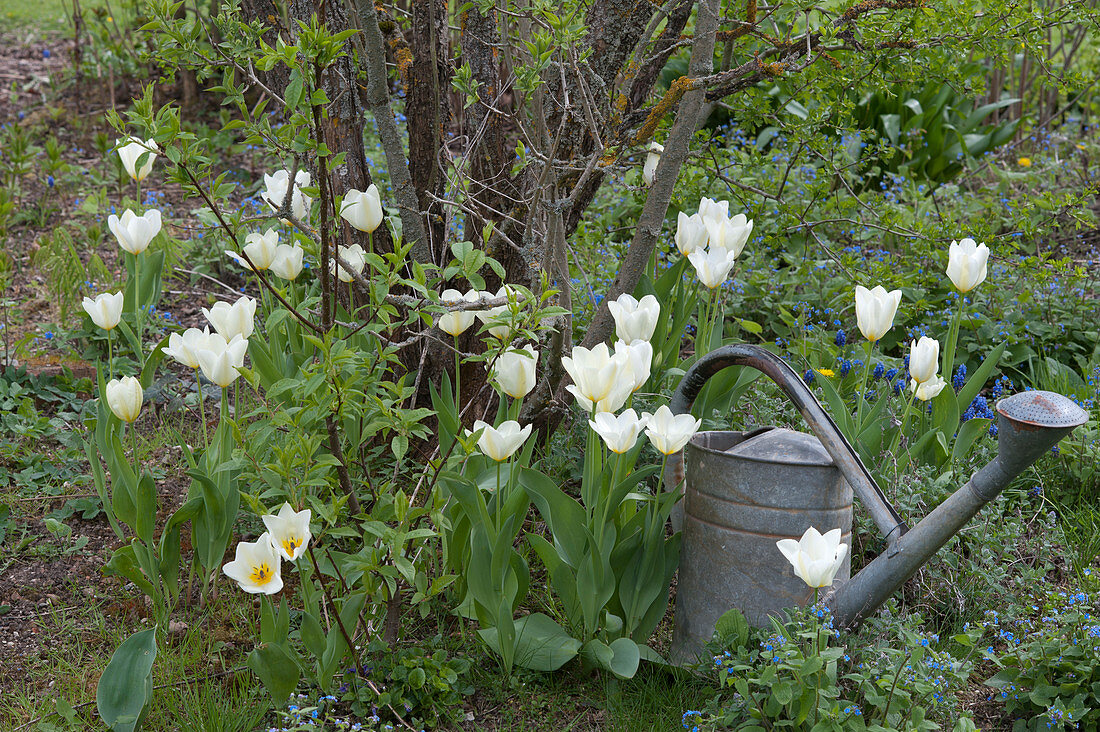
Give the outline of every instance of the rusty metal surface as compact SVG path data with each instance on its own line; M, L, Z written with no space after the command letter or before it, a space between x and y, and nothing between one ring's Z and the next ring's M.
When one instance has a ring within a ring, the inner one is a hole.
M999 401L996 406L997 412L1014 422L1039 428L1062 427L1075 427L1084 424L1088 418L1087 412L1075 403L1061 395L1051 392L1034 390L1016 394Z
M684 500L683 536L677 589L672 657L677 662L693 661L713 632L716 620L731 607L739 607L753 625L768 625L768 615L776 615L784 608L804 604L812 598L812 591L795 574L775 544L781 538L799 539L810 525L824 531L840 527L846 544L851 542L852 512L852 490L814 436L787 430L773 429L746 439L746 432L703 432L695 436L685 450L689 488ZM736 454L740 451L762 450L765 454L776 447L791 451L799 459L810 456L811 462L772 462ZM837 576L847 578L851 571L848 557Z

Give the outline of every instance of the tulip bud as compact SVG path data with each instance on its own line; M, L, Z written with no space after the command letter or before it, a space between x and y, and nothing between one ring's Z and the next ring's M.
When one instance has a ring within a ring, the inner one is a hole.
M655 179L656 170L659 163L661 154L664 150L663 146L655 142L651 142L649 146L649 151L643 169L643 178L648 186L652 186Z
M707 197L703 197L700 202L698 209L698 213L700 217L704 222L709 219L720 220L729 220L728 210L729 201L716 201Z
M238 542L235 552L235 560L223 565L223 572L237 583L246 592L253 594L275 594L283 588L281 576L281 558L271 540L270 534L266 532L255 542Z
M296 279L303 269L303 262L304 250L297 245L280 244L276 249L274 257L270 267L271 272L282 279L292 281Z
M720 248L712 249L697 249L688 255L688 259L695 268L698 278L703 285L710 289L717 288L725 282L729 275L736 260L737 254Z
M636 340L630 343L621 340L616 342L614 346L616 354L625 354L629 361L633 378L632 393L636 392L643 387L650 377L653 354L653 348L649 341L643 340Z
M793 566L795 574L811 588L821 588L831 586L837 573L841 567L849 546L841 543L842 532L838 527L822 535L812 525L806 531L800 540L784 539L777 542L777 547Z
M949 261L946 273L956 288L961 293L966 293L978 286L986 279L989 250L985 244L977 244L973 239L965 238L958 242L952 241L949 250Z
M753 227L753 223L743 214L739 214L729 219L719 218L708 218L703 220L708 234L708 247L711 249L722 248L736 257L742 252Z
M648 420L645 416L639 417L633 409L628 409L617 416L608 412L597 413L589 423L590 427L600 436L611 451L618 454L626 453L634 447L641 431L646 425Z
M660 306L655 295L646 295L639 301L629 294L624 293L615 300L607 303L610 312L616 324L616 334L619 339L629 343L638 340L648 341L652 338L660 313Z
M857 322L859 328L865 338L871 341L879 340L891 329L901 297L901 290L895 290L888 292L880 285L871 290L857 284L855 291L855 298Z
M483 323L494 323L487 331L492 335L501 339L507 338L512 333L511 316L511 304L505 304L476 312L476 317ZM489 299L507 297L510 303L517 302L518 294L510 285L503 285L495 294L488 292L480 292L479 297Z
M371 184L365 192L354 189L348 190L344 197L340 212L340 216L354 228L360 231L369 233L374 231L380 224L383 218L383 210L381 205L379 192L376 184Z
M284 502L277 515L268 514L261 516L268 533L272 546L282 559L293 562L305 552L312 535L310 529L311 509L306 509L296 513L288 502Z
M271 175L263 175L266 189L263 197L274 212L278 212L282 209L288 192L290 171L286 170L280 170ZM298 221L303 223L307 221L312 199L304 194L300 188L310 185L311 177L308 172L300 170L296 174L290 206L291 213ZM281 219L283 223L290 224L287 219Z
M475 420L473 432L483 430L478 442L478 446L481 451L496 462L502 462L510 458L522 445L532 432L532 424L521 429L518 422L511 420L503 422L496 428L480 420Z
M534 388L536 381L536 368L538 360L538 352L529 345L518 349L510 350L500 354L495 360L492 366L490 377L503 392L515 399L520 399L527 395Z
M251 233L246 236L243 251L248 260L234 252L228 250L224 253L233 259L246 269L252 270L254 265L256 270L266 270L270 268L276 256L279 236L276 230L270 228L264 233ZM247 261L251 259L252 265Z
M935 339L923 336L917 341L913 341L910 346L909 373L913 380L918 383L923 383L932 379L938 370L939 350L939 342Z
M334 272L341 282L351 282L355 279L354 275L361 275L366 263L365 257L366 253L359 244L354 244L349 247L338 246L338 254L351 268L354 273L348 271L334 259L330 261L329 268L330 275Z
M202 312L218 334L228 341L237 336L247 339L253 334L255 325L254 318L257 304L256 300L242 295L237 301L232 304L222 301L216 302L211 309L202 308Z
M121 248L128 252L137 255L145 251L153 239L160 231L162 227L161 214L159 210L153 209L140 216L136 215L132 210L126 210L120 218L112 213L108 218L108 226L118 241Z
M143 181L150 173L159 148L153 139L143 141L136 137L131 136L128 143L119 147L117 151L123 166L128 175L136 181ZM144 163L138 168L138 161L146 154Z
M671 455L680 451L696 433L701 425L701 420L697 420L689 414L674 415L666 405L662 405L654 414L643 413L642 418L646 420L645 431L651 442L658 451L665 455Z
M687 215L681 211L678 215L678 222L675 240L678 249L682 255L687 256L706 245L709 236L703 219L699 214Z
M97 327L110 331L120 323L124 301L123 292L117 293L104 293L97 295L95 299L84 297L82 303L82 307Z
M940 375L935 375L927 381L921 382L911 379L910 388L915 394L916 398L923 402L926 402L936 397L943 389L948 384Z
M248 341L239 335L235 336L228 342L218 334L213 334L207 340L207 347L196 352L196 356L204 376L213 383L224 388L232 384L240 375L238 369L243 367L244 358L248 347Z
M438 323L439 328L453 337L457 337L467 330L473 323L476 317L472 310L457 310L441 313ZM476 302L481 298L477 290L470 290L464 294L454 289L447 289L442 292L440 298L442 303L451 304Z
M105 387L107 404L114 415L124 422L131 423L138 418L143 401L143 391L139 380L134 377L123 377L125 378L111 380Z

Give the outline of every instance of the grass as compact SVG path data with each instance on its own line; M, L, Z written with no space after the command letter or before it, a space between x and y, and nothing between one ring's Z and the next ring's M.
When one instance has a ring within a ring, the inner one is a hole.
M4 9L0 17L0 31L9 30L33 30L42 32L63 30L71 24L72 8L70 0L5 0Z

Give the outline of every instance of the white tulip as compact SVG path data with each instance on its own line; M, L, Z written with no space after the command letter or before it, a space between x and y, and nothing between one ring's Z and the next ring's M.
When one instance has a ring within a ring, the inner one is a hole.
M650 377L653 354L653 348L650 342L646 340L636 340L629 343L621 340L614 344L615 354L625 353L630 363L633 378L632 393L636 392L644 386Z
M361 275L366 263L366 251L358 244L354 244L349 247L338 246L338 254L351 268L354 273L349 272L334 259L329 262L329 274L335 273L341 282L351 282L355 279L354 275Z
M274 212L278 212L282 208L288 192L290 172L286 170L280 170L271 175L264 174L264 180L266 189L263 197ZM292 215L302 223L307 221L312 199L304 194L301 189L311 183L311 177L309 173L298 169L295 179L295 183L290 205ZM289 224L288 220L282 218L283 222Z
M728 210L729 201L716 201L707 197L703 197L700 202L698 209L699 216L705 221L709 219L729 220Z
M121 318L124 301L124 297L122 292L116 293L102 293L96 296L94 300L88 297L83 297L82 307L97 327L109 331L118 325Z
M527 395L534 388L536 381L536 368L538 360L538 352L532 347L528 345L521 348L509 350L499 355L495 360L491 370L490 377L503 392L515 399L520 399Z
M181 335L177 333L170 334L168 346L161 349L165 354L173 358L180 364L192 369L200 368L197 352L207 349L210 336L209 327L202 330L195 328L189 328Z
M369 233L374 231L380 224L383 218L383 212L378 189L375 184L371 184L365 192L354 189L348 190L344 197L340 212L340 216L354 228L360 231Z
M255 325L254 319L257 303L255 299L242 296L232 304L222 301L216 302L211 309L202 308L202 312L218 334L228 341L237 336L246 339L250 337L254 331Z
M923 335L919 340L911 342L909 362L909 374L916 383L923 383L932 379L937 373L939 366L939 344L937 340Z
M616 334L618 338L629 343L638 340L651 340L660 314L660 306L655 295L646 295L639 301L629 294L624 293L615 300L607 303L610 312L616 324Z
M649 146L649 151L643 169L643 178L648 186L652 186L655 179L656 170L659 163L661 154L664 150L663 146L655 142L651 142Z
M841 543L841 529L834 529L822 535L812 525L806 531L800 540L784 539L777 542L777 547L793 566L795 574L811 588L821 588L830 586L842 565L848 549L847 545Z
M472 310L456 310L442 313L439 318L438 325L440 329L453 337L457 337L473 325L476 317ZM482 295L476 290L470 290L464 294L454 289L448 289L441 292L440 301L445 304L472 303L478 301Z
M731 253L735 258L742 252L753 227L753 222L743 214L738 214L730 219L712 218L703 219L708 235L708 245L710 249L721 248Z
M482 431L477 444L481 451L496 462L502 462L510 458L522 445L532 432L532 425L521 428L516 420L509 420L502 423L496 428L480 420L475 420L473 432Z
M701 420L697 420L689 413L674 415L667 405L662 405L654 414L643 413L642 417L647 423L645 430L651 442L658 451L665 455L671 455L681 450L696 433L701 425Z
M161 214L159 210L153 209L140 216L136 215L132 210L126 210L120 218L112 213L108 218L108 225L122 249L136 255L145 251L153 239L160 231L162 227Z
M244 359L248 346L248 341L239 335L234 336L230 341L226 342L224 338L218 334L212 334L207 340L206 348L196 351L196 356L204 376L213 383L224 388L233 383L240 375L238 369L243 367Z
M926 402L936 397L943 390L947 383L942 376L936 375L926 381L920 383L915 380L911 380L910 387L920 401Z
M301 273L303 266L304 250L298 245L280 244L276 249L270 268L271 272L282 279L292 281Z
M566 387L586 413L599 412L614 412L622 406L633 391L634 377L630 357L625 351L612 355L606 344L601 343L590 349L577 346L572 349L571 356L562 358L562 363L573 382Z
M226 249L225 254L233 259L246 269L252 270L254 265L256 270L266 270L270 268L275 259L278 247L278 232L270 227L265 233L251 233L246 236L243 251L248 260L235 252ZM251 259L252 265L247 262Z
M139 182L145 179L150 173L159 148L153 139L142 141L139 137L130 136L127 144L120 146L117 151L120 159L126 172L131 178ZM144 163L138 169L138 162L143 154L147 154Z
M873 341L879 340L891 329L901 298L901 290L895 290L888 292L880 285L871 290L857 284L855 291L855 299L857 323L860 330L866 339Z
M312 535L310 529L311 509L306 509L297 513L288 502L284 502L278 514L267 514L260 517L267 528L272 547L284 559L293 562L305 552Z
M680 253L685 256L689 256L693 252L705 247L709 236L704 219L697 213L690 216L681 211L678 215L677 230L675 236L675 242Z
M272 543L270 535L266 532L255 542L239 542L236 548L234 561L228 563L223 566L223 572L237 583L246 592L254 594L274 594L283 588L283 582L281 576L281 558Z
M976 287L986 279L989 250L985 244L977 244L973 239L965 238L958 242L952 241L949 250L949 261L946 273L956 288L962 293L968 292Z
M647 423L646 416L639 417L633 409L628 409L617 416L608 412L597 413L589 423L590 427L600 436L611 451L620 454L625 453L632 449L636 443L640 433Z
M476 317L483 323L494 323L487 331L492 335L501 339L508 337L512 331L511 320L511 304L505 304L476 312ZM516 302L519 294L508 285L504 285L494 294L487 291L478 293L480 298L491 299L507 297L510 303Z
M134 377L125 377L121 379L114 379L107 383L105 389L105 395L107 403L113 414L124 422L131 423L138 418L143 401L143 391L139 380Z
M688 259L695 268L698 278L703 285L710 289L718 287L726 281L736 261L737 254L720 248L712 249L697 249L688 255Z

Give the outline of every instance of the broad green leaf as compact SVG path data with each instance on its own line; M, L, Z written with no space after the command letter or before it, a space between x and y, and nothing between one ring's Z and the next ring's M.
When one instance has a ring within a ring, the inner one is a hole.
M114 652L97 685L96 704L100 718L114 732L133 732L140 729L152 698L152 668L157 654L156 627L132 634Z
M254 648L247 658L247 665L258 675L271 698L273 706L277 708L283 704L296 687L300 678L300 670L296 659L292 658L284 648L275 644L265 644Z

